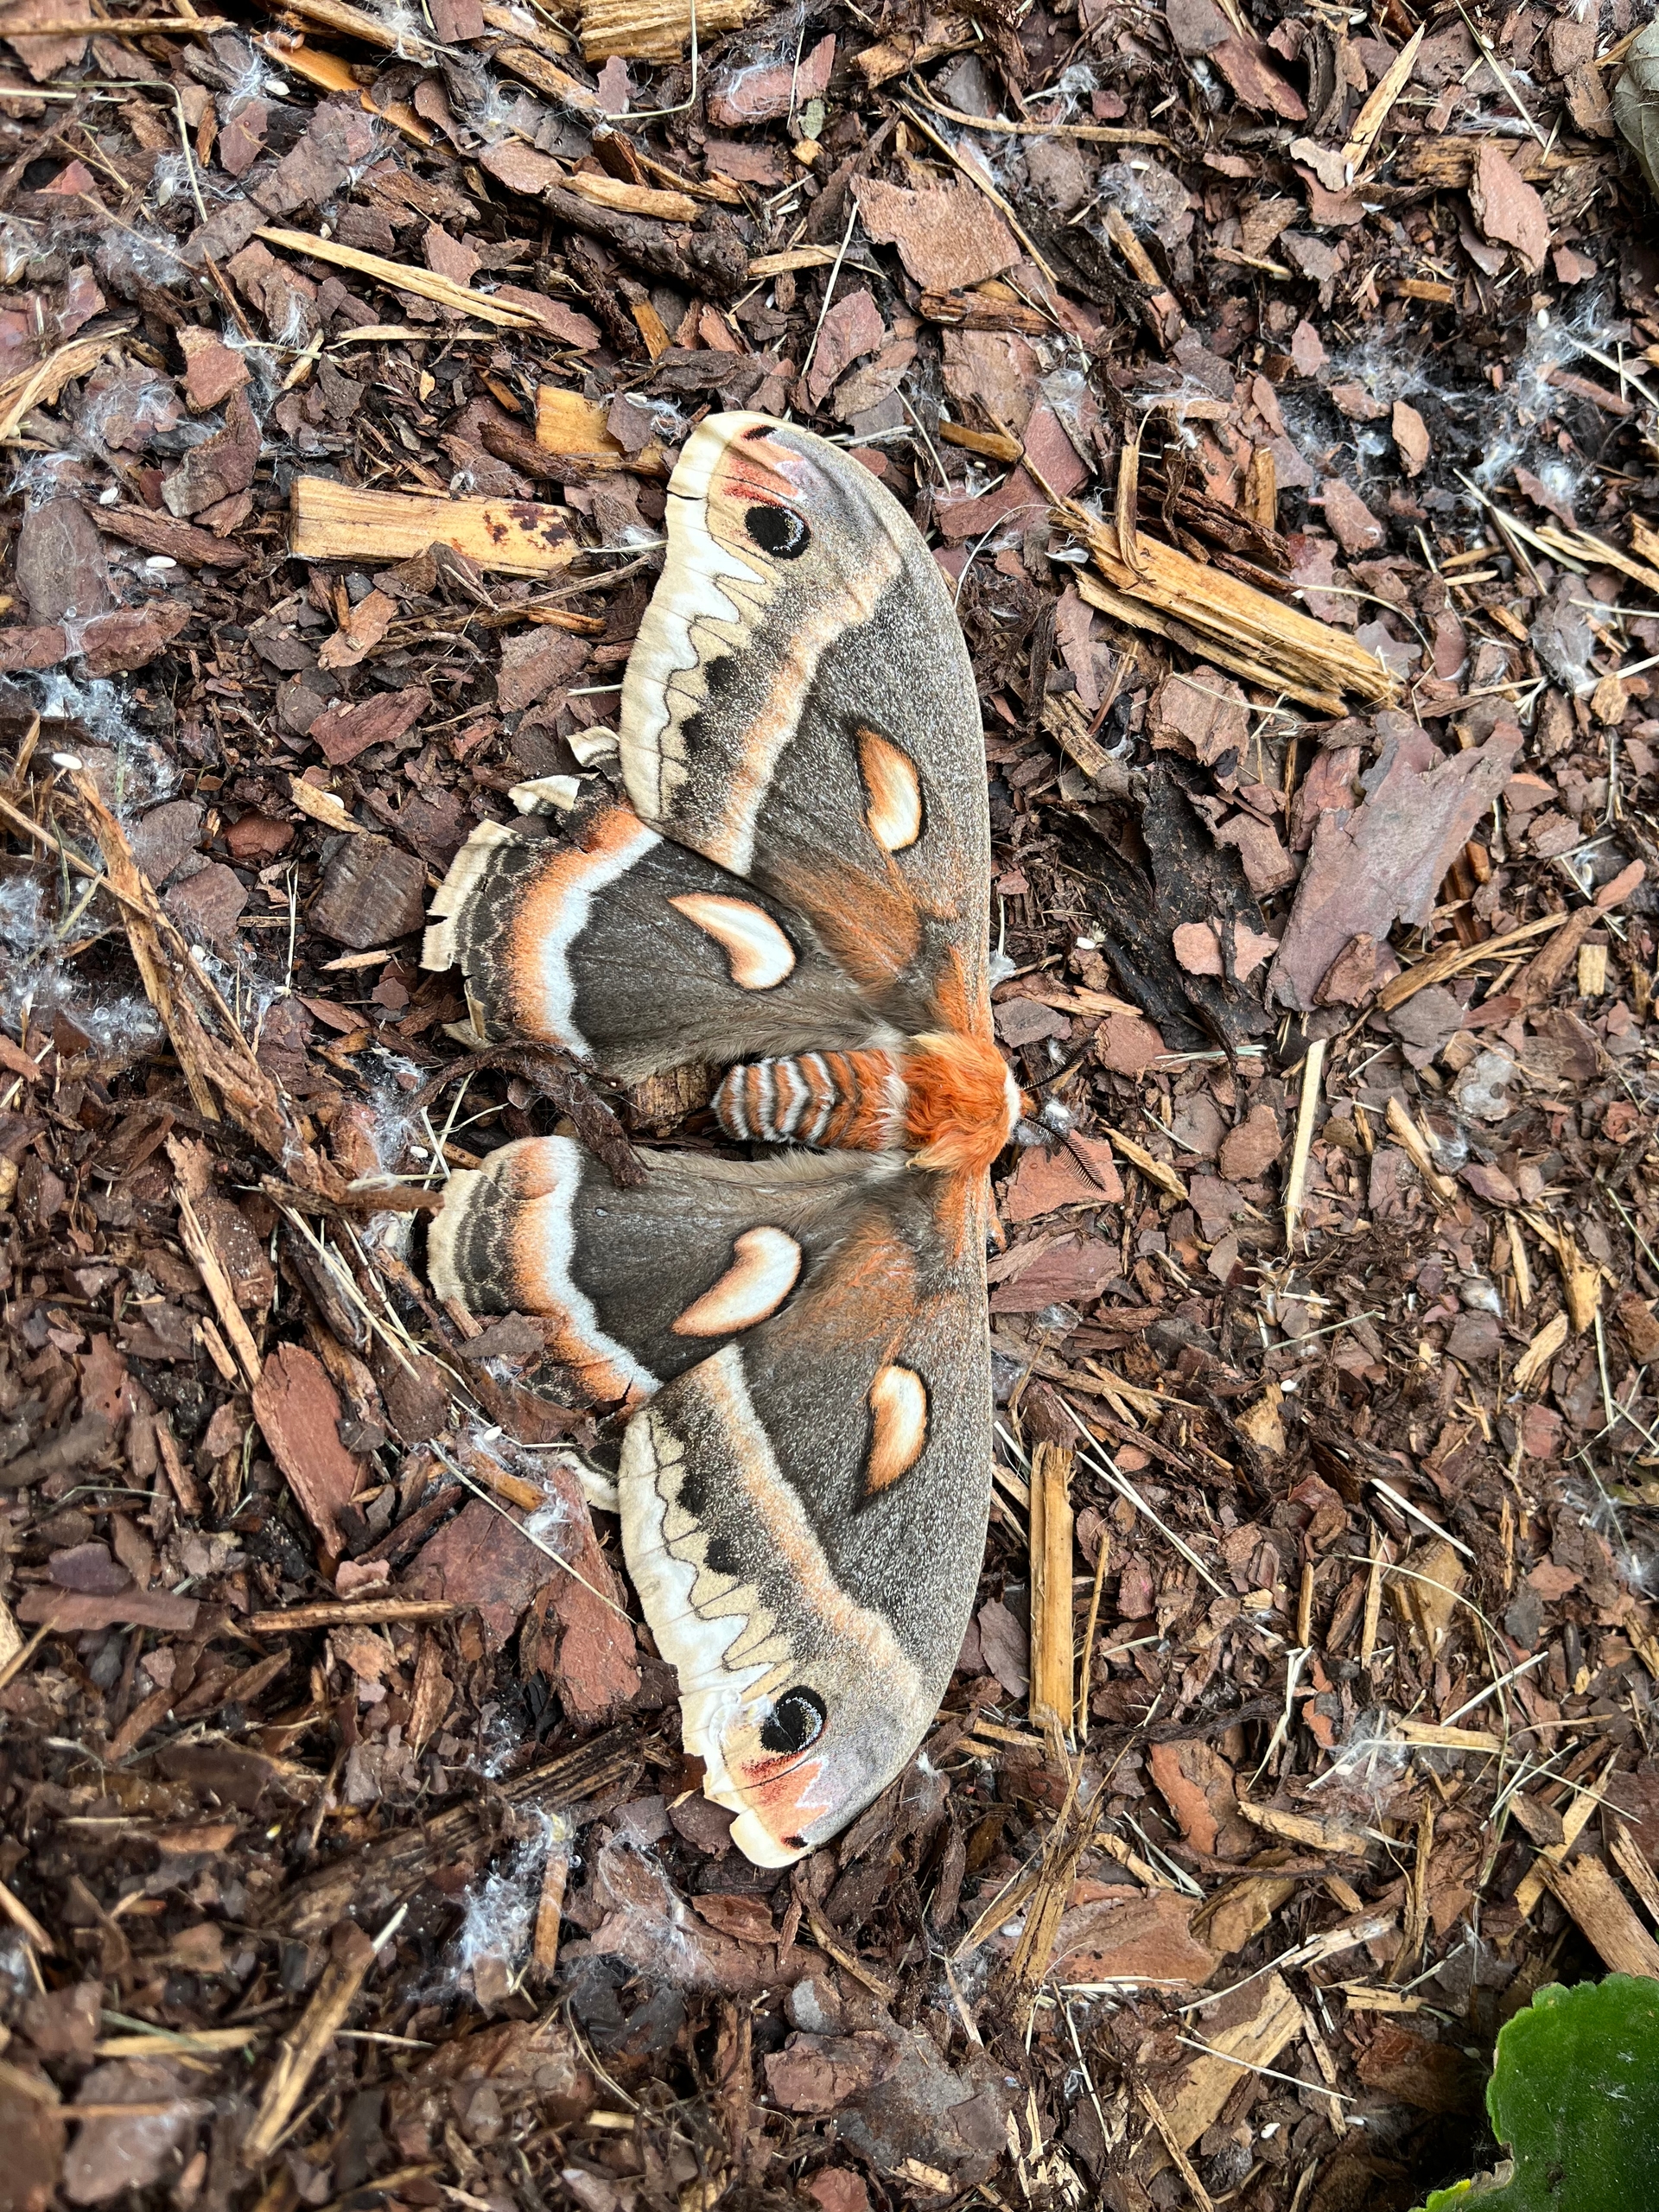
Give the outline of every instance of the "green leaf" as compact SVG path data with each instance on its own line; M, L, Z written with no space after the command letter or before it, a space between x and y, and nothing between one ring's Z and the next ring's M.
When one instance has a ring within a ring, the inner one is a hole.
M1432 2195L1423 2212L1451 2212L1454 2205L1471 2212L1653 2212L1656 2146L1659 2142L1659 1981L1614 1974L1599 1984L1546 1987L1501 2031L1486 2101L1493 2132L1510 2150L1513 2167L1503 2180L1464 2183Z
M1659 198L1659 23L1650 23L1637 35L1627 54L1625 67L1612 92L1612 111L1619 130L1634 149L1650 190Z

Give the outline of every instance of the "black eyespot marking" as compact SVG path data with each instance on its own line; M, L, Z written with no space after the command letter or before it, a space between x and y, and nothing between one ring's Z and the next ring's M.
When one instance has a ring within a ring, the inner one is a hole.
M705 1553L705 1566L715 1575L734 1580L741 1574L743 1562L741 1552L728 1538L716 1534L709 1536ZM682 1484L679 1501L690 1511L693 1510L686 1502L685 1485Z
M823 1731L827 1717L825 1705L816 1693L802 1685L786 1691L775 1703L772 1711L761 1727L760 1738L764 1749L775 1754L797 1753L807 1748Z
M783 1838L784 1847L794 1851L803 1851L807 1847L804 1837L799 1834Z
M747 511L744 519L747 531L754 542L763 549L780 559L798 558L810 543L810 531L800 518L786 508L758 504Z

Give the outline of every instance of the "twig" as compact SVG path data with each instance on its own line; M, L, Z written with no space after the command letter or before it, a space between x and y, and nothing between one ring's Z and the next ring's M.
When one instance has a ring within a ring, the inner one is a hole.
M1359 175L1393 106L1408 83L1425 35L1426 26L1420 25L1377 84L1358 113L1342 155L1351 183Z
M1103 1526L1099 1539L1094 1577L1084 1633L1074 1715L1074 1737L1080 1748L1086 1745L1089 1732L1090 1680L1104 1575L1111 1551L1110 1529Z
M1389 1096L1385 1116L1389 1130L1415 1166L1425 1185L1435 1198L1448 1205L1456 1200L1457 1185L1434 1166L1427 1145L1397 1096Z
M393 1622L434 1623L450 1618L465 1609L458 1601L393 1598L324 1601L277 1611L261 1611L250 1615L246 1627L252 1635L283 1634L338 1625L382 1624Z
M817 1907L803 1888L798 1866L791 1873L791 1886L818 1948L889 2006L897 1996L895 1986L874 1971L837 1942L822 1919Z
M1541 916L1503 934L1466 948L1454 944L1427 958L1392 980L1378 993L1378 1010L1390 1013L1420 990L1480 963L1502 955L1514 946L1562 926L1571 917L1569 910Z
M817 325L800 372L801 380L804 385L815 357L842 267L859 213L857 203L855 198L849 213L846 228L834 262L831 266Z
M249 1386L257 1385L263 1370L258 1348L238 1304L234 1289L203 1230L189 1195L181 1181L178 1192L181 1241L197 1268Z
M1032 1642L1029 1707L1033 1725L1045 1733L1057 1765L1064 1759L1064 1738L1074 1712L1071 1569L1073 1516L1068 1491L1074 1455L1070 1449L1044 1441L1036 1446L1032 1477L1029 1536Z
M1173 143L1162 134L1152 130L1093 124L1014 122L976 116L938 101L913 74L907 81L906 92L936 115L959 126L988 133L1073 139L1091 143L1141 145L1169 149Z
M377 1953L371 1937L352 1922L340 1922L333 1934L334 1954L296 2028L283 2038L257 2113L240 2151L244 2167L256 2169L271 2157L325 2052L344 2024Z
M1173 2129L1167 2115L1151 2088L1145 2082L1135 2082L1136 2095L1199 2212L1214 2212L1214 2204Z
M57 1948L50 1936L31 1912L3 1882L0 1882L0 1910L38 1950L48 1955L54 1954Z
M167 35L193 35L238 28L232 19L219 16L158 16L126 18L85 16L20 25L7 25L6 35L10 42L27 41L38 38L63 38L79 36L107 36L131 38Z
M1293 1250L1300 1223L1316 1116L1319 1102L1328 1040L1321 1038L1310 1040L1305 1060L1293 1154L1287 1179L1285 1198L1286 1250Z

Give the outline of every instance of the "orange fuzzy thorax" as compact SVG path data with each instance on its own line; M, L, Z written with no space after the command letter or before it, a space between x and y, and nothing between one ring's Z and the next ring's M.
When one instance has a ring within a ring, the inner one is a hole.
M960 1033L941 1033L919 1037L901 1066L906 1090L905 1127L906 1146L916 1153L918 1165L941 1171L984 1174L1008 1141L1020 1103L1001 1056L988 1039Z

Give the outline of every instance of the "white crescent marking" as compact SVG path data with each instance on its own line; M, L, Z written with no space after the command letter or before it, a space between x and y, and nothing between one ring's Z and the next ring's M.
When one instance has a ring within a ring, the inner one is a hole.
M877 1370L868 1396L874 1429L866 1469L867 1493L883 1490L906 1471L918 1458L927 1441L929 1414L928 1394L922 1378L914 1370L890 1363Z
M872 730L861 730L858 740L859 764L869 801L866 817L874 840L884 850L892 854L909 848L920 837L923 823L923 804L919 778L914 764L903 750Z
M672 1324L673 1333L683 1336L711 1336L753 1326L775 1312L798 1280L802 1262L802 1249L791 1236L774 1226L760 1226L743 1232L734 1240L733 1263L716 1282L687 1307Z
M791 973L796 964L796 953L783 929L765 911L746 900L713 893L690 893L671 897L667 902L718 944L726 953L733 981L746 990L763 990L775 987Z

